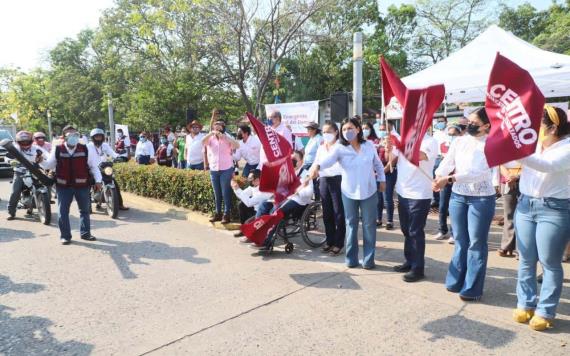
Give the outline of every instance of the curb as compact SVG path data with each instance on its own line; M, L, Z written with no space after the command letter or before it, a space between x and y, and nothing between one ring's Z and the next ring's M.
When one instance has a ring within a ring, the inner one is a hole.
M156 199L144 197L131 193L122 191L121 193L127 205L138 207L146 211L150 211L164 214L171 217L179 219L185 219L188 221L215 228L221 230L229 230L227 231L239 230L241 224L237 223L222 224L218 222L214 223L209 222L209 216L198 212L183 208L177 207Z

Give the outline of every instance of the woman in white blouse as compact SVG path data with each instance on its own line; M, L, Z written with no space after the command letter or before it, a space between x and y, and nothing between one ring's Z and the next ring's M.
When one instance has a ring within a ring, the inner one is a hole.
M433 184L433 190L438 191L449 183L453 183L449 209L455 240L455 250L449 266L446 278L446 287L448 291L459 294L460 298L465 301L475 301L480 299L483 293L488 254L488 236L492 219L495 211L495 199L496 193L493 183L493 170L488 166L484 151L485 143L490 126L489 119L484 108L479 108L469 115L467 129L468 135L456 138L452 143L447 154L436 171L436 177Z
M319 187L323 213L323 222L325 226L326 242L322 250L335 256L339 254L343 249L346 230L346 226L341 192L342 170L338 162L331 167L326 169L319 170ZM322 130L324 143L319 146L316 152L315 164L317 164L329 155L337 145L339 130L334 122L328 121L323 126Z
M314 179L318 176L318 170L330 168L338 161L342 169L342 177L341 188L346 224L346 264L350 269L359 266L358 255L358 240L357 235L360 215L362 216L363 234L363 257L362 268L371 269L375 267L374 259L375 255L377 204L378 195L377 181L380 182L380 192L385 190L385 178L383 166L379 159L375 146L363 138L362 128L358 119L354 118L347 119L342 122L341 129L340 143L323 159L312 167L310 176Z
M547 105L541 124L542 143L535 154L520 160L523 166L521 174L519 187L521 194L515 215L515 227L519 257L519 267L516 293L518 301L514 314L515 321L522 323L530 322L529 326L535 330L541 331L551 327L561 295L563 278L562 260L566 243L570 234L569 207L570 191L568 180L570 173L570 140L567 136L570 132L570 126L564 111ZM536 270L537 262L541 263L543 271L543 280L539 296L537 291Z

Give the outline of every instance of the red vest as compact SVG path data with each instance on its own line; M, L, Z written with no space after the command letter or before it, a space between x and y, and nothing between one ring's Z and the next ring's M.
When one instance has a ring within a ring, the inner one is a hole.
M172 158L167 156L167 146L161 145L156 152L158 164L161 165L166 165L170 166L172 161Z
M124 143L125 137L121 137L123 138L118 139L115 145L115 151L119 154L123 154L126 152L125 147L125 141Z
M56 146L56 158L57 162L56 169L56 182L58 186L65 187L82 188L89 187L88 149L85 145L77 144L74 154L70 155L64 143L60 145Z

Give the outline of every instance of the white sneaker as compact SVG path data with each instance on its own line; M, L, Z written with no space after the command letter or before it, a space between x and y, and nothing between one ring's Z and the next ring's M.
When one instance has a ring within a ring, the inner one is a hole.
M440 232L436 235L435 240L445 240L449 238L450 238L450 234L448 233L443 234L443 233Z
M450 236L448 242L448 244L452 244L452 246L455 242L455 241L453 236Z
M239 237L239 242L242 243L246 244L253 243L253 241L249 240L250 239L245 236L244 236L240 238Z

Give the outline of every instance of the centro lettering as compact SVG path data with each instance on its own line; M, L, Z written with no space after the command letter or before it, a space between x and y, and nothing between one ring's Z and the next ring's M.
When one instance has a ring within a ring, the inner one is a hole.
M502 121L501 128L504 130L506 126L517 149L520 149L524 145L534 144L538 137L537 132L531 128L531 120L518 94L509 88L502 84L496 84L489 89L488 97L501 108L497 115Z
M266 127L265 129L268 139L270 147L275 158L278 158L282 156L282 153L279 146L279 139L277 135L273 129L269 127Z

